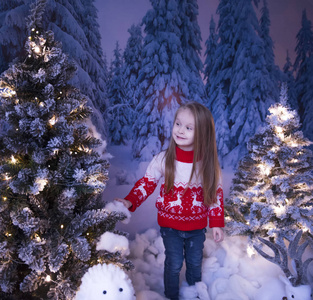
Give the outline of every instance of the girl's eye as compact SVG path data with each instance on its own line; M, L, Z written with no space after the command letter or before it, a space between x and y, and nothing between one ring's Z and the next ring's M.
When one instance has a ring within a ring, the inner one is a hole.
M187 127L187 130L192 130L192 128L191 127Z

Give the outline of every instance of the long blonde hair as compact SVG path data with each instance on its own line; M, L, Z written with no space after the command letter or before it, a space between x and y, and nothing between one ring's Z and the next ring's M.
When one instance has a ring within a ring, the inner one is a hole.
M192 172L189 180L189 184L196 171L196 163L200 161L200 167L198 171L202 182L203 190L204 204L208 206L216 203L216 190L218 185L221 172L218 158L216 142L214 120L212 115L208 108L197 102L188 102L180 107L176 112L174 121L176 120L178 112L183 109L189 109L193 115L195 120L194 145L194 154ZM174 186L174 185L176 150L176 144L172 136L167 151L166 149L165 158L165 192L169 193Z

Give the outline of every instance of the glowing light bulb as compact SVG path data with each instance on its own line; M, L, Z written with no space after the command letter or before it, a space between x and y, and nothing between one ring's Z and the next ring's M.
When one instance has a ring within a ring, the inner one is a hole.
M47 275L45 279L46 282L50 282L51 280L51 276L49 275Z
M64 225L62 223L60 227L61 227L62 230L64 227Z
M51 126L55 125L55 124L57 120L55 116L53 116L49 121L49 123Z
M263 175L267 175L268 176L270 174L271 168L269 165L265 164L259 164L258 167L259 167L261 172Z
M11 157L11 161L14 165L17 161L13 155Z
M37 233L35 236L36 241L39 242L41 241L41 239L39 235Z
M39 46L35 46L33 49L35 53L39 54L41 52L41 48Z

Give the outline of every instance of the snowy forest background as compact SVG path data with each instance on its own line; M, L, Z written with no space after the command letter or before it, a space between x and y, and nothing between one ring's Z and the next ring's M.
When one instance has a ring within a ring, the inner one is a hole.
M271 106L280 102L283 83L287 84L288 89L283 96L287 99L285 104L299 115L299 128L306 139L313 141L313 91L313 33L311 20L303 9L301 24L293 24L298 27L298 35L289 38L296 39L295 59L291 60L287 51L285 65L281 68L275 63L274 44L270 34L271 20L267 0L220 0L216 13L218 20L210 16L216 12L208 12L210 23L209 36L203 38L198 22L198 6L196 0L177 0L151 1L151 6L139 24L132 25L128 31L129 35L125 49L121 49L118 36L111 62L101 48L101 37L97 9L93 0L47 0L42 25L45 30L52 30L56 41L62 42L62 49L77 66L77 72L69 82L88 97L88 104L92 109L91 119L106 146L106 159L111 155L107 186L102 195L103 202L111 201L115 197L124 197L134 182L143 174L148 163L155 154L166 148L170 136L174 113L181 103L192 100L202 103L212 111L215 121L219 157L223 172L225 196L229 198L233 176L240 166L240 162L248 153L247 144L260 130L268 125L266 121ZM157 228L153 201L146 202L140 212L135 213L128 224L118 224L118 228L128 233L132 241L130 258L139 271L132 277L136 291L153 290L157 292L156 299L162 294L161 279L163 252L160 238L154 229ZM246 269L237 270L236 260L246 264L248 259L243 251L247 246L242 239L227 238L223 246L225 253L217 246L207 242L205 267L211 275L206 275L204 281L213 285L210 296L217 300L218 290L216 279L236 274L242 277L233 277L233 284L242 286L237 292L236 298L229 298L235 291L227 289L223 281L224 299L250 299L256 287L253 281L257 276ZM17 59L25 54L24 44L28 37L26 18L30 12L31 0L13 0L0 2L0 73L5 72ZM278 270L264 264L264 260L255 260L252 269L279 274ZM306 216L312 217L312 199L306 195ZM197 291L184 290L182 294L187 299L193 299L187 293L200 296L201 288ZM5 135L8 125L0 119L1 135ZM312 222L306 226L312 235ZM205 40L205 49L201 49L201 39ZM312 164L308 172L312 182ZM249 292L243 293L243 286L248 287ZM155 270L149 274L146 268ZM250 275L249 284L245 281ZM235 246L235 255L231 250ZM151 253L155 258L152 262Z

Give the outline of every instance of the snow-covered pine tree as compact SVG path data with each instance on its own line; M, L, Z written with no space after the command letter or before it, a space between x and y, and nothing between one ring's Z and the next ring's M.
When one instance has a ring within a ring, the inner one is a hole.
M210 22L210 33L208 38L205 43L206 47L205 56L204 68L205 66L204 73L204 78L206 81L205 88L207 95L209 95L210 87L210 74L212 70L214 62L215 52L217 47L218 41L218 36L216 30L216 25L212 14Z
M142 160L151 160L154 155L167 147L171 132L173 118L175 112L181 103L186 101L189 96L188 86L189 80L189 70L183 57L183 52L181 44L181 20L178 8L178 4L177 0L151 0L152 7L143 18L144 30L146 34L144 40L142 62L142 66L139 73L139 82L143 97L138 106L139 116L133 127L135 137L133 144L133 156Z
M256 134L250 140L247 145L249 153L240 162L232 182L230 196L225 202L228 223L227 227L230 235L248 235L252 241L256 242L258 237L269 237L282 244L284 238L290 241L299 229L313 237L313 179L311 173L313 169L313 153L307 147L311 142L305 138L300 130L299 118L296 111L292 110L287 103L287 88L284 83L281 90L280 102L273 105L268 109L270 113L266 119L266 125Z
M27 33L25 23L25 19L28 14L28 5L24 4L21 0L13 0L9 1L0 1L0 73L7 69L10 62L16 57L20 54L23 49L24 39Z
M109 102L110 104L107 110L107 114L109 121L109 132L110 142L117 145L126 144L126 142L130 137L129 116L130 104L126 102L126 97L123 73L123 60L120 47L117 40L114 52L114 58L112 62L112 78L111 83L109 89Z
M287 49L286 58L286 62L284 66L283 67L283 76L282 74L283 82L285 82L287 84L288 88L288 101L290 104L291 108L297 110L298 112L298 105L295 92L295 79L293 73L294 75L294 69L289 55L289 51Z
M96 248L97 240L105 231L114 231L116 222L126 217L120 213L108 211L102 208L101 194L106 184L109 163L97 151L103 143L91 135L88 129L88 117L92 111L86 106L87 98L80 91L67 83L77 70L75 66L62 51L60 43L55 41L52 31L45 31L40 27L46 0L39 0L34 3L28 22L29 36L25 46L26 55L3 73L0 80L1 94L0 116L9 124L9 129L0 139L0 299L73 299L80 284L80 279L89 267L99 262L114 263L126 268L131 266L130 262L121 257L119 253L98 252Z
M43 19L43 28L54 32L56 39L62 43L62 48L64 52L74 59L77 65L77 71L75 75L71 80L71 84L78 88L88 96L88 105L93 108L92 119L99 132L105 135L106 124L100 111L104 111L107 104L107 100L105 92L105 79L103 57L101 45L101 40L96 9L94 5L94 0L47 0L45 15ZM0 19L3 19L3 26L0 26L0 47L5 53L5 63L3 69L0 69L1 74L15 58L23 51L23 47L27 36L25 18L29 13L30 3L35 1L23 0L11 0L9 1L1 1Z
M302 124L302 129L305 136L311 140L313 140L313 94L312 88L313 82L313 37L312 24L310 20L309 21L306 14L306 10L304 10L302 16L302 25L297 35L296 55L297 54L294 65L294 68L296 72L295 85L296 95L299 108L300 119Z
M142 95L138 86L138 81L139 71L141 67L142 61L142 53L143 39L140 25L132 25L128 31L130 35L127 41L126 47L123 55L124 59L123 76L125 91L125 103L127 103L126 110L126 115L128 118L128 122L127 126L131 131L132 124L136 121L138 103L140 102L140 98ZM129 137L132 138L132 135L129 131Z
M267 0L263 0L263 6L261 9L261 17L259 21L260 27L260 37L262 38L264 46L264 57L266 62L266 66L270 77L270 83L272 83L272 87L267 87L272 90L272 96L275 100L279 98L279 90L278 88L280 84L281 80L282 74L279 68L275 63L274 44L270 35L270 26L271 24L269 11L268 7Z
M278 89L278 87L273 87L265 58L264 43L259 35L260 31L259 24L252 4L252 0L221 0L219 4L217 12L220 16L219 21L219 42L215 52L214 65L211 71L210 76L209 107L212 112L215 119L217 131L217 140L223 138L230 153L222 156L221 164L235 165L238 161L246 152L246 144L249 139L256 131L258 127L264 123L268 107L274 102L274 97L275 93L272 89ZM216 112L220 105L219 99L225 99L226 105L222 115ZM220 130L220 124L226 120L228 125L228 130ZM223 97L220 96L222 92Z
M181 20L181 45L183 52L183 58L186 64L189 69L189 74L188 76L189 80L188 84L189 94L189 100L196 101L202 103L206 103L206 95L203 81L201 75L203 71L203 64L200 57L201 55L201 33L200 28L198 22L198 7L197 0L178 0L180 18Z

